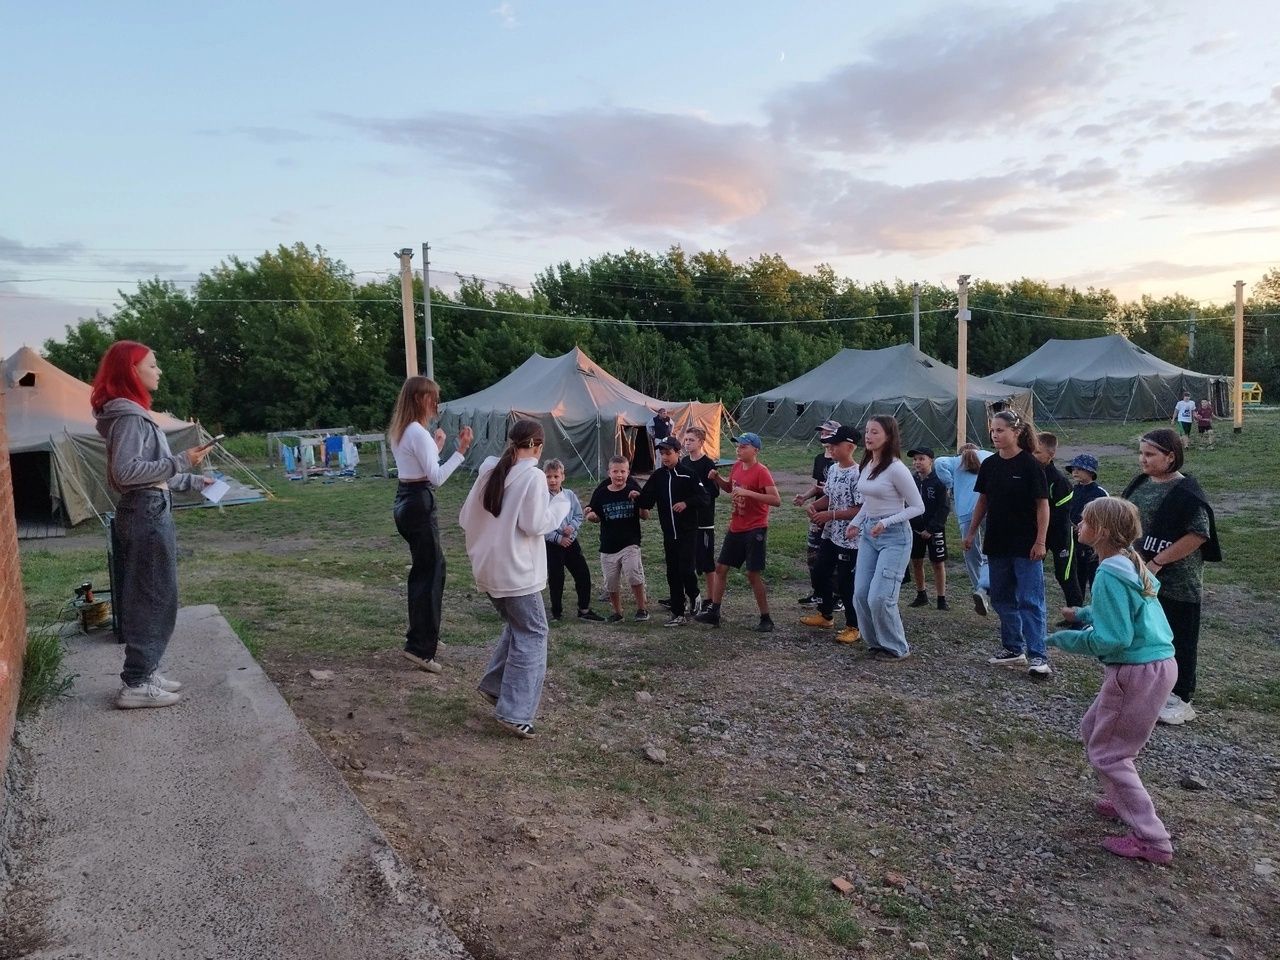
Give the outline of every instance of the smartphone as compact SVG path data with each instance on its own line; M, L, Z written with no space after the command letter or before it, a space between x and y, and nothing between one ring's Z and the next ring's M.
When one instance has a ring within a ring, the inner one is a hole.
M219 434L211 438L212 439L203 445L206 447L210 447L226 438L226 434Z

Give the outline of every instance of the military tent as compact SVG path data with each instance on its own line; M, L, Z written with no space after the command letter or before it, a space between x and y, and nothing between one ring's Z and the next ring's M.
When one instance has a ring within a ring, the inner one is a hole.
M743 399L736 413L741 428L767 436L808 438L816 427L829 418L860 427L874 414L893 414L900 424L904 451L916 445L951 450L956 441L957 370L907 344L875 350L844 349L809 372L771 390ZM1031 391L1003 384L992 379L969 376L967 382L967 436L976 443L990 443L986 431L989 412L1005 405L1025 415L1032 413Z
M90 386L65 373L28 347L22 347L4 362L0 382L3 393L15 509L18 525L75 524L113 509L114 497L106 481L106 444L98 434L90 406ZM154 415L175 452L197 445L205 436L198 425L158 412ZM249 499L262 499L262 492L235 483L223 503ZM175 495L175 502L202 503L198 494Z
M721 403L673 402L648 397L612 376L577 347L562 356L550 358L535 354L505 378L479 392L442 404L439 417L440 426L453 438L464 424L472 427L476 436L465 463L474 471L487 456L500 454L504 448L509 424L520 417L538 420L546 432L543 460L560 459L570 474L603 477L611 456L626 456L638 472L652 469L653 449L647 430L657 409L666 407L678 431L693 425L706 430L708 455L718 456Z
M1033 391L1041 416L1061 419L1149 420L1169 418L1185 389L1196 399L1211 399L1219 415L1227 415L1231 380L1187 370L1160 359L1119 334L1104 337L1074 340L1050 339L1026 358L991 376L1006 383L1027 387Z

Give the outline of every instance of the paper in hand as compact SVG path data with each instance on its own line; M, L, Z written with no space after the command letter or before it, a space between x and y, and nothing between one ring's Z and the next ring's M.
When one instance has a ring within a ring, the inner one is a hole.
M205 487L201 492L204 498L212 503L219 503L223 498L229 489L229 485L223 480L219 479L212 484Z

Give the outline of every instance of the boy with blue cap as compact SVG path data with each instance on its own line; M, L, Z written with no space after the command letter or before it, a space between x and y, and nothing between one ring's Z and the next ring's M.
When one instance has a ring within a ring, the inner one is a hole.
M1073 531L1077 531L1082 518L1084 509L1090 502L1108 496L1108 492L1097 483L1099 464L1097 458L1091 454L1083 453L1078 455L1066 466L1074 483L1070 508L1070 520ZM1082 593L1089 594L1099 563L1096 554L1090 546L1079 541L1077 533L1076 544L1078 577Z
M722 543L709 604L694 618L717 627L720 622L720 607L725 588L728 569L746 567L746 575L756 600L760 615L757 632L772 632L774 628L768 605L767 590L762 575L765 566L769 508L781 506L781 498L771 473L758 459L762 446L761 438L755 433L747 432L733 438L738 458L731 468L728 479L721 478L716 470L708 474L723 491L732 494L732 510L727 532Z

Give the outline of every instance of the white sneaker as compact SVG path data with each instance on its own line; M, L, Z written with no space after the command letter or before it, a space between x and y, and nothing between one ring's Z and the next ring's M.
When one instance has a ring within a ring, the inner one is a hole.
M180 701L181 697L174 693L165 691L155 683L148 680L136 686L122 685L115 701L115 706L121 709L154 708L172 706Z
M1174 694L1170 694L1165 706L1161 711L1157 722L1168 725L1180 725L1196 719L1197 714L1192 705Z
M443 669L442 665L435 659L428 660L417 656L407 651L402 651L402 656L420 669L434 674L438 674L442 673Z
M158 672L154 672L149 680L164 691L170 693L175 693L179 691L183 688L183 683L177 680L165 677Z

